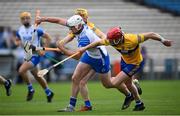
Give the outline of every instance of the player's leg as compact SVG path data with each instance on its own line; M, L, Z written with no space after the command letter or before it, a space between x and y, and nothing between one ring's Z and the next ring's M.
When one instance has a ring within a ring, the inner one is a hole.
M72 79L71 95L69 102L69 104L67 108L58 110L58 112L70 112L74 111L74 109L76 105L77 97L79 90L79 86L80 82L85 75L87 75L90 70L91 70L91 66L87 64L80 62L79 62L73 74Z
M135 99L136 105L134 109L135 110L143 110L145 108L143 102L142 102L138 93L138 91L136 87L132 81L132 79L128 79L130 80L126 81L126 85L133 95L134 99Z
M0 76L0 84L3 84L4 85L6 81L6 79L4 77Z
M33 95L35 91L33 88L32 84L29 78L28 79L27 71L32 68L33 68L34 64L33 66L32 62L28 61L30 62L25 61L20 67L19 69L19 73L22 78L25 82L27 84L28 92L26 100L28 101L32 100L33 96Z
M116 88L117 89L126 96L126 103L128 107L129 107L129 106L133 99L133 97L128 97L132 95L130 91L128 89L124 83L119 84L115 85L113 85L111 81L113 78L117 78L115 77L110 77L110 72L107 74L100 74L100 79L102 83L105 88Z
M35 78L44 90L47 97L47 102L51 102L54 95L54 94L48 87L48 85L45 79L41 77L38 77L37 72L38 74L38 69L37 68L33 68L33 70L31 70L31 72Z
M144 64L143 62L141 63L139 64L141 65L126 64L126 63L122 61L122 71L115 77L117 78L113 78L112 81L113 85L118 85L124 82L126 82L126 84L132 93L133 95L134 98L135 96L135 99L137 102L136 106L138 103L143 105L143 107L141 108L136 108L135 106L135 110L144 110L144 108L145 108L143 103L141 101L139 95L135 86L132 82L132 76L139 71ZM127 103L127 96L122 107L122 109L127 109L125 108L129 107L129 105L125 103ZM130 98L128 99L132 98L132 95L128 97Z
M95 73L96 72L92 69L93 70L90 70L86 76L80 81L80 86L79 84L80 90L80 92L82 97L84 101L84 105L85 104L79 111L87 111L92 110L92 107L89 96L88 91L87 83L90 78L94 77Z
M138 91L139 95L142 95L142 90L139 82L138 79L136 79L133 75L133 82L135 85Z
M6 80L4 77L0 76L0 84L3 84L6 90L6 95L9 96L11 95L11 88L10 90L12 83L10 79Z

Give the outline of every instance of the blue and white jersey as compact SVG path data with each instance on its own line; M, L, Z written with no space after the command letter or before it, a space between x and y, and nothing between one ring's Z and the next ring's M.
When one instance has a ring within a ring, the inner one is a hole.
M18 30L16 34L17 38L19 38L21 41L23 45L24 45L26 41L27 41L31 42L32 36L34 30L34 26L33 25L28 28L27 29L24 25L22 26L18 29ZM40 47L41 45L41 37L43 36L44 32L42 28L37 28L36 33L35 31L35 36L34 40L32 44L35 46L36 46Z
M90 29L89 29L87 25L84 25L84 27L81 33L77 35L75 35L76 40L77 38L78 43L78 47L83 47L88 45L89 44L100 40L100 38ZM106 56L108 55L107 51L105 47L106 46L99 46L95 48L93 48L86 50L86 52L90 57L95 58L97 59L102 58L102 54L104 54Z

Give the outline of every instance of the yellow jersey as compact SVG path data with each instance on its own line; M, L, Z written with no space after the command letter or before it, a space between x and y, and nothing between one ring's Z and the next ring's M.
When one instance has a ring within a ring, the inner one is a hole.
M143 58L140 50L140 46L139 44L143 42L144 42L144 35L140 34L124 34L124 38L123 43L118 44L120 45L113 46L116 50L120 52L122 56L122 58L127 64L131 64L138 65L142 62ZM104 39L102 43L105 45L110 45L109 41L106 39Z
M87 25L92 31L93 29L93 33L94 31L96 35L100 35L98 34L102 31L94 25L94 23L87 21ZM71 31L68 35L72 38L76 37L75 36Z

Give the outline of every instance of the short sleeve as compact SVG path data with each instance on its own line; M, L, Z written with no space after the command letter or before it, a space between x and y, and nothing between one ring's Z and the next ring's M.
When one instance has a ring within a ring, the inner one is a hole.
M75 36L71 31L68 33L68 37L69 36L72 38L76 37Z
M45 35L44 34L44 30L42 28L38 28L37 31L38 37Z
M142 34L137 34L137 39L138 43L140 43L144 42L144 35Z
M19 40L21 38L19 32L19 30L17 30L16 32L16 36Z

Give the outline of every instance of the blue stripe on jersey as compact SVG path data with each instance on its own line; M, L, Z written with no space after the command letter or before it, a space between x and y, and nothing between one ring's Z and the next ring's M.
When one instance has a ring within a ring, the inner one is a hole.
M78 39L78 47L83 47L88 45L89 43L90 45L90 41L89 38L86 36L84 36Z

